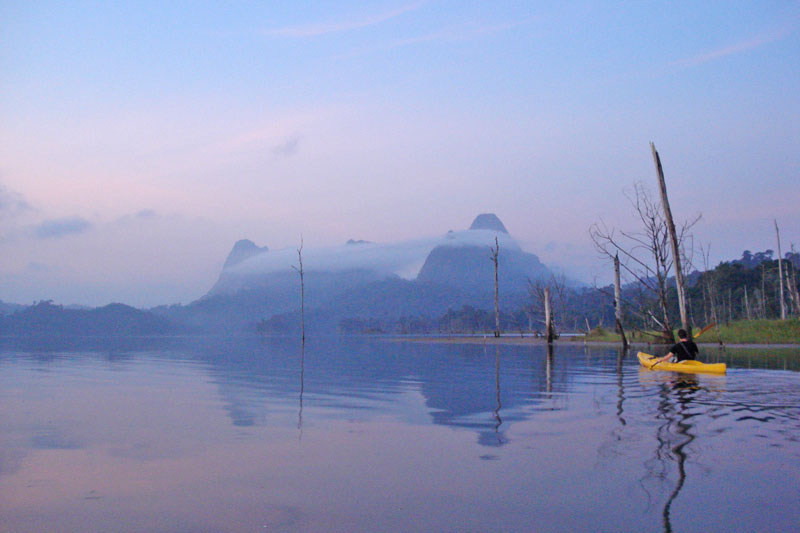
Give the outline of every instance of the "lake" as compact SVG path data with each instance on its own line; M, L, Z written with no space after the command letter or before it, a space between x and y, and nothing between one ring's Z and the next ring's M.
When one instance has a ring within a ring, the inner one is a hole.
M1 531L684 531L796 531L800 520L800 350L707 351L707 358L729 363L727 376L685 375L640 369L634 353L621 355L617 348L558 343L550 356L544 346L495 346L408 342L369 338L311 338L302 349L297 339L178 339L9 342L0 347L0 521Z

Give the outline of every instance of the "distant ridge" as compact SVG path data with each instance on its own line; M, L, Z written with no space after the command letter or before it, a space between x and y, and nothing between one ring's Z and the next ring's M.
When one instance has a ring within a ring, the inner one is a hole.
M469 229L472 230L486 230L497 231L508 234L508 231L500 219L493 213L487 213L485 214L481 214L476 217Z
M308 250L304 283L305 310L311 330L337 332L342 319L397 321L400 317L423 316L440 316L448 310L464 306L491 307L495 275L489 253L495 244L499 245L500 277L499 293L502 304L507 307L519 306L530 298L529 281L549 279L553 274L536 256L523 250L495 213L483 213L474 218L469 228L449 232L434 240L423 239L420 243L387 245L352 239L338 247L320 251ZM217 281L206 295L184 307L164 314L176 321L197 329L209 328L218 331L235 331L246 328L277 332L294 331L298 324L299 278L292 266L297 259L294 250L283 249L267 252L244 238L234 246ZM411 265L403 271L391 269L392 265Z
M258 247L251 240L243 239L235 243L224 264L223 268L230 268L260 253L268 251L268 247Z
M501 220L494 213L480 214L475 218L469 230L449 233L445 243L437 246L430 252L416 278L419 282L452 287L464 290L471 294L483 294L492 290L494 273L490 259L490 250L498 236L500 250L499 255L502 272L502 282L499 290L507 295L513 293L528 296L529 280L546 279L552 275L551 271L541 263L536 255L524 252L510 235Z
M116 337L150 335L165 335L184 331L184 327L175 324L167 318L148 311L139 310L127 305L115 303L102 307L85 309L70 309L47 301L43 301L8 316L0 317L0 331L5 336L103 336Z

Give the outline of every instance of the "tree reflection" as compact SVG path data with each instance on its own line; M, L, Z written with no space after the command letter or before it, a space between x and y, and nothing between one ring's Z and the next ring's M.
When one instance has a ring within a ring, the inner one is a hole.
M552 389L552 373L554 353L553 345L548 343L546 346L547 353L546 362L546 386L547 400L551 399Z
M662 522L664 531L671 532L672 528L670 515L672 505L682 490L686 479L686 462L688 458L688 447L697 437L692 431L693 427L691 420L696 414L691 412L692 404L701 388L696 377L691 375L676 374L670 376L669 380L660 385L657 418L663 422L656 429L657 447L654 460L649 461L650 474L660 480L666 481L671 462L676 462L678 478L662 508Z
M303 409L304 380L304 366L305 344L305 339L301 342L300 365L300 374L299 397L298 428L299 432L300 430L299 438L302 438Z
M500 416L500 410L502 406L500 394L500 351L499 346L497 346L495 356L495 383L496 405L493 413L496 423L494 427L495 433L499 444L503 444L504 442L502 435L500 431L500 427L502 424L502 419Z
M624 412L623 405L625 398L625 393L623 375L623 360L626 354L626 350L624 348L620 348L618 353L616 366L617 384L617 392L616 415L620 423L620 429L626 425L626 421L623 415Z
M616 380L616 391L615 414L618 424L614 424L609 433L608 440L599 447L598 452L600 460L608 459L614 456L621 456L624 452L618 451L624 437L623 433L627 423L624 414L624 404L626 399L625 388L624 360L626 355L626 350L620 348L617 354L615 370Z

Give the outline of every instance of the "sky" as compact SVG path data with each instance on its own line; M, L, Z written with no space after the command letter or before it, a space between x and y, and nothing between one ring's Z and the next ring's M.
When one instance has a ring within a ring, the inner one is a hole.
M382 243L409 242L467 228L477 214L495 212L524 250L588 283L610 280L608 265L592 247L587 228L599 220L622 230L637 227L626 194L638 180L655 191L655 172L649 144L654 142L662 160L674 216L680 221L702 214L693 235L709 249L712 263L739 257L744 250L776 249L774 219L780 225L783 251L800 239L800 3L791 1L627 2L410 1L314 2L0 2L0 301L26 303L41 300L92 305L123 302L142 307L193 301L211 288L234 241L245 238L274 250L298 247L301 235L307 248L335 247L352 238Z

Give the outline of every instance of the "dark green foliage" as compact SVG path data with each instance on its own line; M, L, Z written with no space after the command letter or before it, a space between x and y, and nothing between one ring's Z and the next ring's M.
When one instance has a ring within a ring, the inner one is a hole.
M721 323L748 318L744 297L746 286L751 318L777 319L779 312L777 279L778 275L778 261L772 258L772 250L752 254L746 250L741 259L722 263L708 272L694 272L690 274L687 295L690 318L697 328L716 320ZM593 331L614 324L613 286L596 288L563 288L552 298L557 330L562 333L585 331L587 319ZM381 331L404 334L458 333L467 334L490 333L494 328L493 315L489 309L466 305L458 309L451 309L436 318L428 316L409 316L381 323ZM658 302L652 294L643 290L636 284L629 284L622 289L623 321L632 332L658 330L656 323L649 318L648 310L657 315ZM544 331L544 310L533 290L528 302L520 302L501 313L501 328L504 333L520 332L535 333ZM800 278L800 254L787 252L784 265L790 279ZM674 279L669 279L667 300L670 318L677 322L678 317L677 294Z
M43 301L14 314L0 318L0 333L4 336L122 336L145 335L162 335L180 332L180 328L162 317L152 313L121 304L113 304L93 309L67 309L48 301Z
M718 322L725 323L741 319L770 319L779 318L780 312L778 277L778 259L772 259L772 249L753 254L745 250L741 259L722 263L712 270L703 272L689 290L689 297L696 323L708 323L713 321L712 315L716 312ZM800 254L790 252L785 254L784 263L785 279L792 281L799 280ZM786 294L788 310L789 294Z

